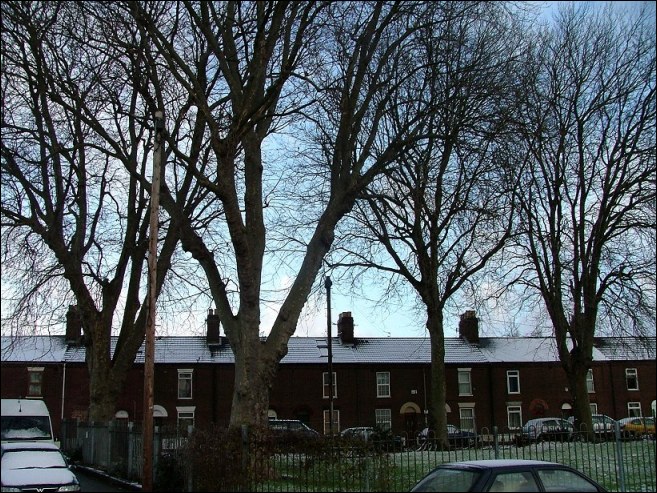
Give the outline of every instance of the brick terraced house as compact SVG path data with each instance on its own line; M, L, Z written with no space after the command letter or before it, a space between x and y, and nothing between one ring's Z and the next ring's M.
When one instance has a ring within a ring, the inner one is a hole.
M489 433L493 426L512 433L529 419L539 416L570 416L571 400L567 380L558 359L554 339L550 337L480 337L476 313L467 310L461 317L458 337L445 339L447 421L465 430ZM395 435L414 437L426 424L431 379L429 338L415 337L358 338L354 331L354 321L349 311L339 315L337 336L331 339L334 394L334 431L356 426L388 426ZM156 425L228 425L233 391L234 361L229 341L221 336L218 316L209 309L206 336L185 336L157 337L155 345L154 412ZM59 433L62 419L86 419L89 402L89 381L80 329L69 322L65 336L2 337L1 397L43 399L50 409L55 435ZM600 338L595 339L592 368L589 377L589 395L593 411L618 419L626 416L655 414L656 384L655 338ZM282 360L270 398L270 417L300 419L316 430L329 433L329 411L328 346L326 337L291 337L288 353ZM142 422L144 352L142 345L117 406L115 418Z

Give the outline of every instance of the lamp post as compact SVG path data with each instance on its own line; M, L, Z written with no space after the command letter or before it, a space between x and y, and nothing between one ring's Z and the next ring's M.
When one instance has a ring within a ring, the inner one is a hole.
M331 306L330 289L332 285L331 278L327 276L325 280L325 285L327 292L327 338L328 360L329 397L329 435L333 437L333 392L332 359L332 348L331 325Z
M152 491L153 487L153 418L154 396L154 355L156 304L157 257L158 221L160 182L160 174L163 146L164 115L162 111L156 111L154 117L155 132L154 136L152 180L150 212L148 270L148 311L147 324L145 332L144 381L143 418L143 429L142 433L143 447L143 468L142 491Z

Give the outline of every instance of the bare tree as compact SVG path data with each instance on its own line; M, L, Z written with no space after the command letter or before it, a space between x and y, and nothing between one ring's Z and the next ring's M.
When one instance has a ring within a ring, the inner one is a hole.
M149 75L156 70L149 59L147 41L139 37L139 31L99 4L56 2L3 2L2 61L2 137L1 158L2 180L3 300L10 285L15 297L11 319L16 327L53 312L54 322L62 320L67 303L74 305L83 329L90 380L90 419L100 421L112 419L125 377L143 341L147 310L143 285L148 244L149 175L153 110L161 106L165 91L161 89L159 105L140 97ZM179 232L174 222L173 227L163 227L158 258L157 293L162 291L166 274L175 258ZM185 108L187 95L167 94L173 136L186 133L190 124L183 111L175 113L174 108ZM203 201L188 182L175 183L181 202ZM121 327L115 348L111 342L114 323ZM202 146L191 145L193 154Z
M602 325L611 326L614 334L654 332L655 322L655 97L655 56L654 5L623 13L609 6L602 10L591 4L579 4L560 11L554 25L538 37L526 63L528 74L522 95L521 116L527 159L523 182L517 194L522 206L519 230L523 235L518 247L516 280L526 291L541 296L553 326L561 362L568 378L576 422L585 424L592 431L586 375L591 367L594 337Z
M422 3L226 2L220 4L184 2L182 9L170 8L163 12L156 6L130 3L131 12L166 61L170 74L193 95L195 105L207 121L216 168L215 176L189 162L186 169L223 205L229 242L220 246L230 252L233 262L220 262L213 256L214 241L194 231L194 221L173 197L163 199L163 206L182 226L182 249L191 253L205 271L216 307L235 356L235 385L230 426L265 424L271 387L279 361L284 355L321 263L333 242L335 227L368 183L413 142L421 129L419 112L407 116L407 126L385 135L389 110L398 104L406 74L399 72L397 64L416 28L418 13L427 7ZM295 273L268 336L261 337L262 283L267 259L275 259L270 240L280 241L283 233L275 236L276 218L293 210L314 214L298 232L287 230L288 249L301 249L301 260L294 265ZM288 127L289 147L300 144L296 138L308 130L318 137L319 146L272 163L266 148L274 133ZM194 68L201 60L188 50L180 51L186 30L202 37L210 52L205 60L207 80ZM302 202L290 203L291 195L279 194L285 180L302 180L311 176L314 195L305 195Z
M424 72L427 97L436 106L428 125L429 137L399 157L394 167L373 181L345 224L342 243L335 255L344 257L333 265L375 269L400 278L414 289L425 310L426 326L431 342L432 371L429 424L447 447L447 439L444 328L444 311L467 282L472 282L491 257L501 249L510 235L513 215L514 158L510 151L510 110L513 106L515 60L519 51L514 25L504 5L467 2L435 4L433 14L437 22L420 36L416 60L428 68ZM403 115L396 115L392 125L404 126Z

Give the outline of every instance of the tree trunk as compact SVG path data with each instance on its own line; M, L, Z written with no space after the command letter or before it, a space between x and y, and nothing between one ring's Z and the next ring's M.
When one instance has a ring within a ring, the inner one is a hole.
M441 312L437 314L428 309L428 317L426 325L430 335L431 349L431 393L429 419L429 426L434 432L437 441L441 442L443 448L448 447L447 432L446 404L445 364L444 357L445 357L443 323Z
M235 372L234 389L230 421L230 427L236 427L244 424L256 428L265 427L267 424L270 394L278 366L278 359L268 351L264 344L250 342L238 344L234 351L235 361Z
M587 383L587 377L590 365L587 365L583 358L576 356L580 352L574 349L571 354L568 364L562 364L569 383L569 390L571 394L573 402L573 411L575 431L580 432L589 440L595 440L595 434L592 428L592 420Z
M86 347L86 356L90 379L89 386L90 398L88 419L92 422L107 422L113 419L117 410L117 401L125 380L125 373L119 376L115 375L111 370L111 363L108 357L104 354L100 355L93 351L91 347Z

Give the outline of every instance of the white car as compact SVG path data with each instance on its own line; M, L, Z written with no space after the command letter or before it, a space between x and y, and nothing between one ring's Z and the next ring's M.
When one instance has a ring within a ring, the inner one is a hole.
M606 415L602 414L592 414L592 424L594 433L609 438L613 438L615 432L616 424L616 420ZM568 420L574 427L574 419L572 416ZM575 431L584 431L584 427L581 427Z
M55 492L73 492L80 491L80 486L77 478L68 465L65 458L58 447L53 442L13 442L2 444L1 459L1 474L2 492L42 491Z

